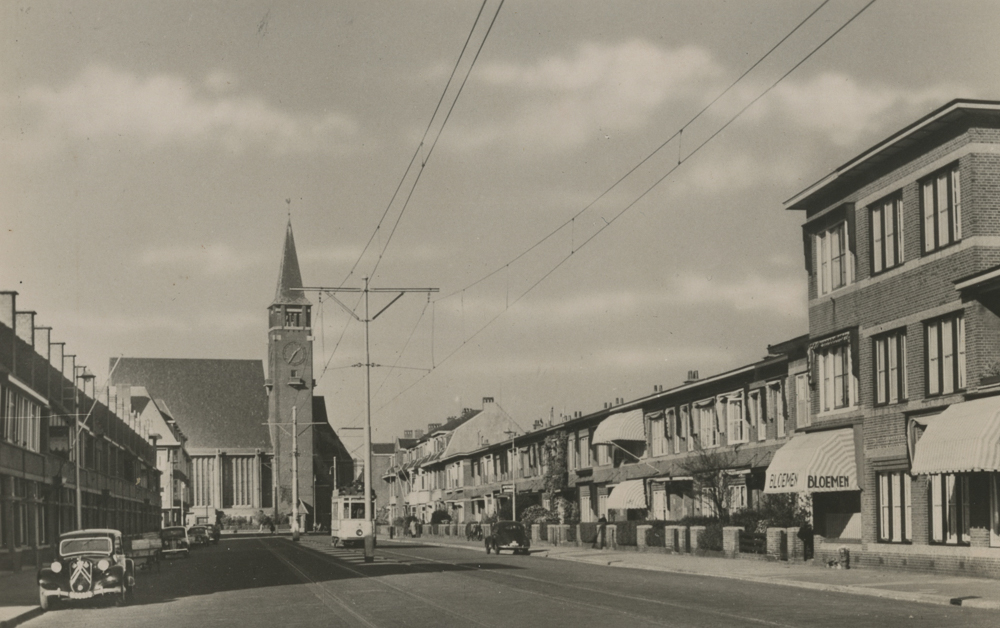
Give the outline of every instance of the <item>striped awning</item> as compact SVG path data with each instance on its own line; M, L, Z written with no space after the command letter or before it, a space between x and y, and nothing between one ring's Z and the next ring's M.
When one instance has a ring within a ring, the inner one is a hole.
M853 428L842 429L796 435L776 452L767 470L765 493L858 491L854 438Z
M939 415L929 420L925 431L916 444L911 469L912 474L938 474L972 472L991 472L1000 471L1000 397L994 396L951 405Z
M628 412L613 414L602 421L595 430L592 440L592 444L609 444L615 441L646 441L645 436L642 409L637 409Z
M637 480L629 480L615 486L609 495L607 501L607 509L646 509L647 505L643 480L639 479Z

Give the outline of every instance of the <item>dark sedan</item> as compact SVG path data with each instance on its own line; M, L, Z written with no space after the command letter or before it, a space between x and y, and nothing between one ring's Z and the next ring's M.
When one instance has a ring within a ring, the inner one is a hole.
M490 532L484 539L487 555L492 550L498 554L502 550L510 550L515 554L528 554L530 546L530 537L523 523L514 521L502 521L492 524Z

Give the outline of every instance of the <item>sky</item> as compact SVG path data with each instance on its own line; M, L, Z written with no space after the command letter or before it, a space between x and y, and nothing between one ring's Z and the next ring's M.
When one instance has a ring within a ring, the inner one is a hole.
M876 1L812 55L812 51L864 8L869 0L648 2L516 1L327 2L124 1L26 2L3 0L0 14L0 290L17 290L19 309L37 311L37 320L105 382L110 357L266 359L266 309L274 295L286 222L291 218L305 285L386 288L438 288L437 294L407 293L370 324L373 436L382 442L477 407L491 396L522 426L565 413L597 411L614 398L634 399L681 383L690 369L709 376L762 358L770 345L807 333L806 284L799 214L782 203L876 142L954 98L1000 99L1000 12L996 2ZM330 298L313 294L316 384L336 428L360 427L365 419L363 327ZM733 83L822 4L815 14L739 82ZM372 315L390 302L391 293L372 293ZM357 294L341 294L339 298L365 318Z

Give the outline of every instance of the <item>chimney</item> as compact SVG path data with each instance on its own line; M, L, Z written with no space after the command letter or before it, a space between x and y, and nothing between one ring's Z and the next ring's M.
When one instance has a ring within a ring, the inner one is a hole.
M494 403L494 397L483 397L482 400L482 404L484 409L489 405L495 404Z
M440 423L428 423L427 429L427 433L429 434L436 430L440 428L442 424Z
M417 429L415 430L414 431L414 438L421 438L423 435L423 430Z
M15 291L0 291L0 323L13 330L15 329L16 297L18 293Z
M47 360L49 360L51 356L50 351L51 329L50 327L36 327L34 337L34 351Z
M16 312L15 323L15 334L30 346L34 347L34 318L37 312L31 311L22 311Z
M49 360L52 367L61 372L62 371L65 346L65 342L50 342L50 356Z
M688 370L687 378L684 383L689 384L695 382L699 380L699 374L698 370Z
M413 430L404 430L403 437L407 439L412 439L413 437Z

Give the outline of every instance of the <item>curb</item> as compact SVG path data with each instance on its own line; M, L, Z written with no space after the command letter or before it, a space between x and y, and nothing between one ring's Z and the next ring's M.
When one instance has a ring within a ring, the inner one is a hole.
M37 607L30 607L25 611L18 615L0 621L0 628L11 628L39 616L44 612L40 607L36 606Z
M708 573L648 565L633 565L625 564L618 560L596 559L573 557L569 555L549 555L547 551L542 557L560 560L620 568L646 570L684 575L710 577L792 587L804 589L842 593L896 600L950 606L959 606L984 609L1000 610L1000 601L977 598L955 598L945 595L912 593L864 587L853 585L837 585L818 583L789 581L775 577L767 577L727 574Z
M711 577L791 587L803 589L851 594L878 598L948 606L958 606L983 609L1000 610L1000 601L977 598L952 597L945 595L914 593L871 588L853 585L840 585L806 582L799 582L772 577L709 573L671 568L662 566L627 564L610 557L591 558L575 557L568 553L560 553L552 554L548 548L532 554L543 558L611 567L661 572L682 575ZM466 549L474 551L479 549L463 545L420 540L425 545Z

